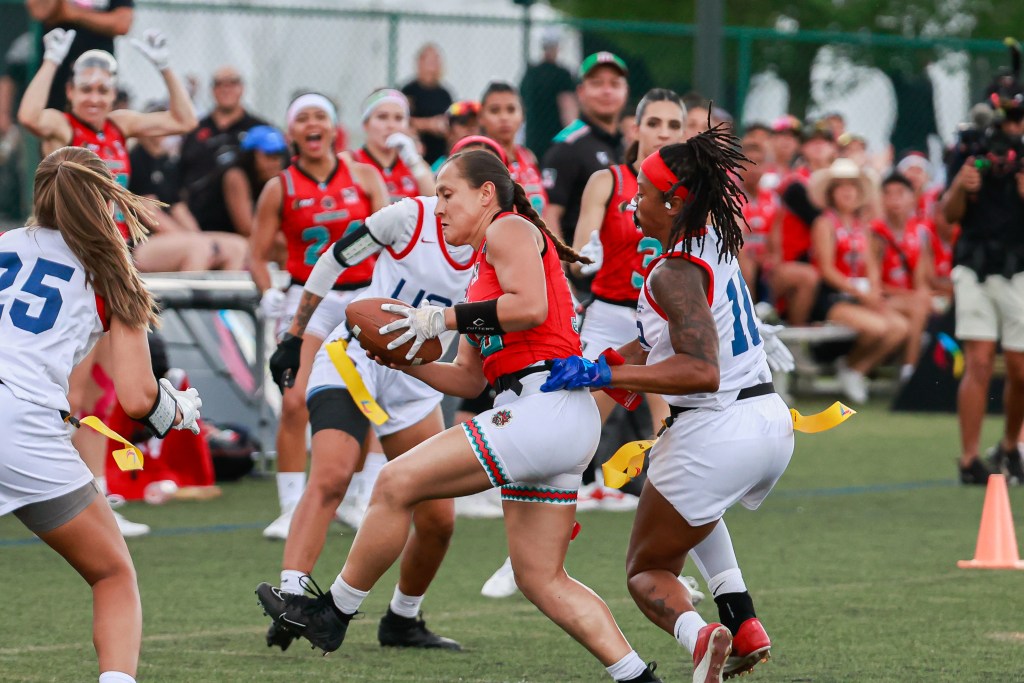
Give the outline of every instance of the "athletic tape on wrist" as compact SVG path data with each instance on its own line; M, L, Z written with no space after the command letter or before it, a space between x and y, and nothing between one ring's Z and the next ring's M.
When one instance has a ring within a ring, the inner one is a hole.
M173 396L163 386L158 383L158 395L149 413L139 421L148 427L160 438L164 438L172 428L177 414L177 404Z
M377 425L381 425L389 419L389 415L383 410L370 393L353 362L347 353L347 343L340 339L326 345L325 348L332 363L344 381L349 393L362 413L372 422Z

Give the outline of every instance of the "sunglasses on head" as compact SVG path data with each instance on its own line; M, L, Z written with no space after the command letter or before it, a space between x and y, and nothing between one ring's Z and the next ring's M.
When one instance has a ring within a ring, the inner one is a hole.
M478 115L480 110L480 104L474 101L460 101L452 104L447 111L448 115L455 118L465 117Z

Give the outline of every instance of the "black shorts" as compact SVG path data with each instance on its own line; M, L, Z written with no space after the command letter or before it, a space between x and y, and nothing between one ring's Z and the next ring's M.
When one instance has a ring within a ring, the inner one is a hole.
M481 394L474 398L470 399L462 399L458 409L459 411L468 412L477 415L493 408L496 393L492 387L488 385Z

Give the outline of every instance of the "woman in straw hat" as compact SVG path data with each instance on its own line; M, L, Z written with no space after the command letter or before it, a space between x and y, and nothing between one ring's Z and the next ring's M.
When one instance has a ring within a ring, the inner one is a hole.
M811 199L825 210L812 226L812 247L813 261L821 273L822 282L813 313L813 318L845 325L858 333L853 349L837 362L837 373L843 392L851 402L861 403L867 400L866 374L906 343L908 332L907 321L887 305L882 295L880 263L876 253L871 247L869 227L866 215L874 200L876 190L869 176L851 159L839 158L829 167L812 173L809 185Z

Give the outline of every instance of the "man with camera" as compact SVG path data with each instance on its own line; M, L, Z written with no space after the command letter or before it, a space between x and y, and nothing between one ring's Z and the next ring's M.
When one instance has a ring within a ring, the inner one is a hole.
M947 177L952 179L945 195L943 207L945 218L951 223L960 222L962 231L955 248L953 278L956 310L956 335L963 343L966 367L958 390L958 410L962 449L959 463L960 479L963 484L985 484L990 471L1005 473L1011 481L1024 484L1024 469L1017 443L1024 416L1024 162L1024 89L1017 83L1011 92L994 93L991 100L995 114L986 127L964 134L951 159ZM1000 442L989 451L989 468L979 460L980 432L988 401L988 392L998 341L1002 344L1007 369L1004 399L1005 431Z

